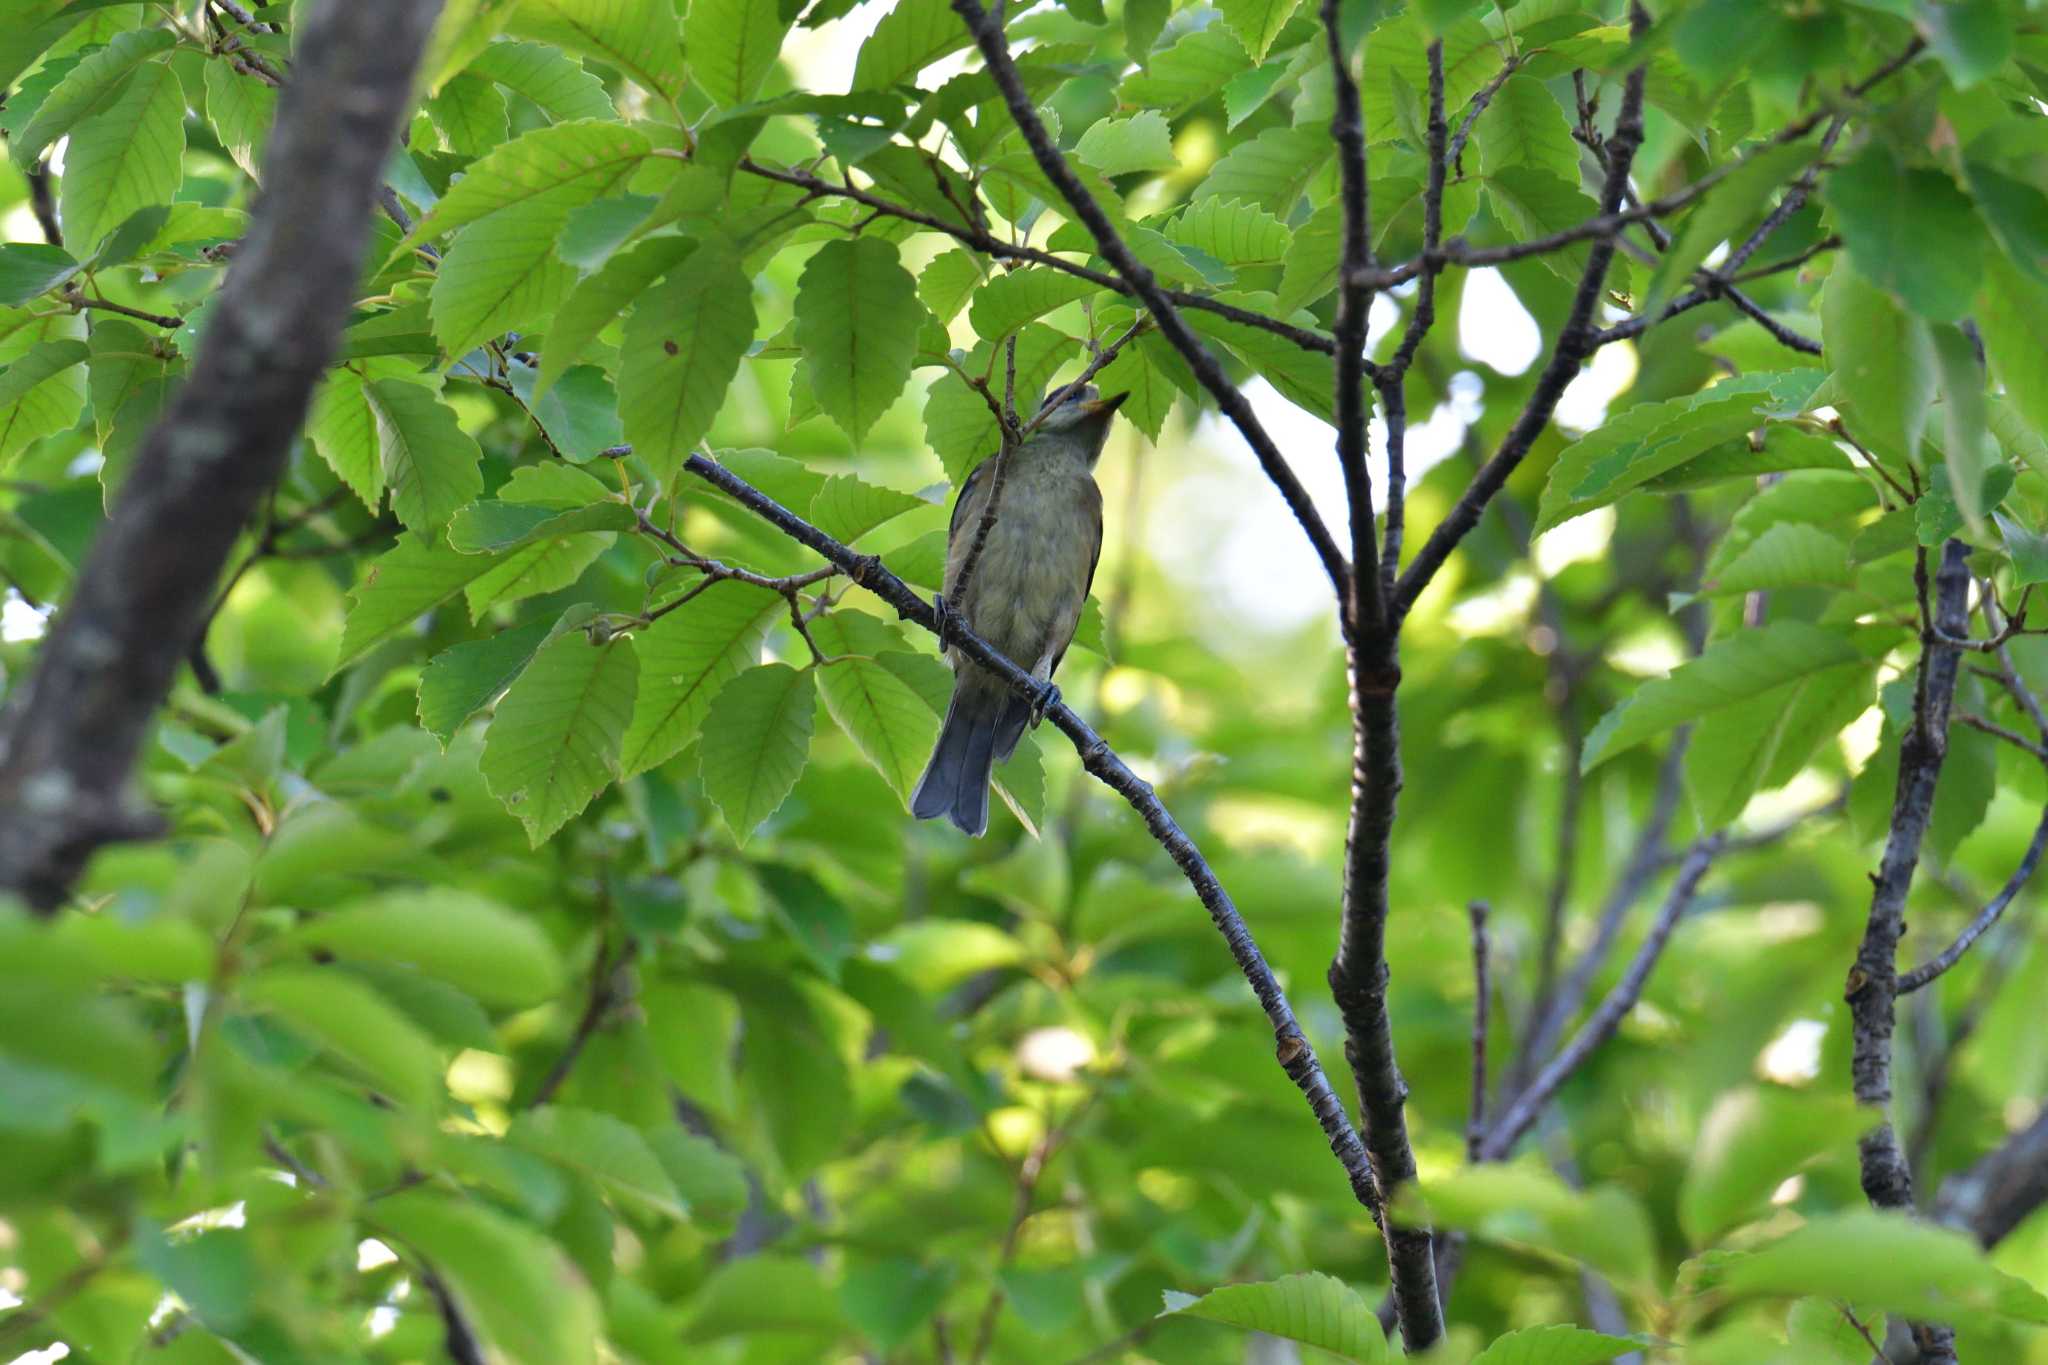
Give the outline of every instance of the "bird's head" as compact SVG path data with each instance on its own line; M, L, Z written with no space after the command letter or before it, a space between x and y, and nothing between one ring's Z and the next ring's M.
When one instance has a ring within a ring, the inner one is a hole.
M1103 398L1093 385L1084 385L1070 393L1043 417L1035 435L1082 443L1090 465L1099 456L1115 413L1129 396L1127 392Z

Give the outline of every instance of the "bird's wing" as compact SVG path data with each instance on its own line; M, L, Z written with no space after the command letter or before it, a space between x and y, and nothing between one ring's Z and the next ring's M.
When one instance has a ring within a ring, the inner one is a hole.
M967 543L986 503L989 487L988 472L996 461L991 457L976 465L961 485L949 521L946 562L943 576L945 593L951 598L954 580L966 555ZM954 602L954 606L959 607L965 604Z
M1099 488L1090 477L1085 483L1084 499L1086 512L1092 515L1092 541L1088 568L1073 622L1067 626L1064 638L1053 653L1048 678L1057 671L1067 651L1085 608L1100 559L1104 535L1103 503Z
M995 461L993 455L977 464L962 484L949 521L948 535L949 545L960 533L964 515L971 502L978 513L983 500L985 477Z

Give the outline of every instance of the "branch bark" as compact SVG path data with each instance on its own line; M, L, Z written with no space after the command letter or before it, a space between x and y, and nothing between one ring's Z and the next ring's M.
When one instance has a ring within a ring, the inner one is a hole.
M1061 702L1045 710L1045 718L1071 740L1086 771L1129 803L1190 883L1274 1029L1277 1061L1308 1103L1348 1179L1354 1196L1379 1221L1382 1205L1366 1151L1300 1027L1281 988L1234 903L1201 852L1153 791L1072 708ZM713 460L693 454L684 468L832 563L906 619L937 636L940 620L933 606L873 557L861 554L797 516ZM1020 696L1036 703L1043 689L1030 675L956 619L947 622L946 642L1002 681Z
M232 546L282 472L315 384L334 354L353 294L384 162L411 99L413 72L440 5L429 0L355 0L309 7L267 154L265 184L188 381L150 434L74 589L0 729L0 890L19 892L43 910L58 906L92 852L110 842L153 834L160 821L133 803L126 783L149 726L193 644Z
M1898 989L1897 948L1904 929L1904 908L1931 816L1936 784L1946 755L1948 723L1960 658L1956 648L1939 642L1938 633L1957 638L1967 632L1969 575L1967 545L1952 539L1944 546L1935 580L1931 629L1924 630L1912 722L1903 738L1889 830L1862 941L1844 991L1852 1016L1852 1080L1857 1101L1878 1111L1879 1123L1859 1141L1862 1187L1871 1205L1880 1210L1913 1211L1911 1169L1891 1120L1893 1040ZM1916 1323L1910 1328L1923 1357L1930 1362L1955 1361L1953 1331L1942 1324ZM1918 562L1918 586L1925 603L1927 588L1925 552Z
M2048 1201L2048 1108L2044 1108L2031 1124L1968 1169L1943 1183L1934 1214L1938 1222L1969 1232L1987 1249L1997 1244Z

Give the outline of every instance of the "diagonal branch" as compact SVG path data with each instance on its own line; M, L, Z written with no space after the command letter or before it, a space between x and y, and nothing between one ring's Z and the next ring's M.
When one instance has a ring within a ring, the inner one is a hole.
M264 188L187 382L146 438L121 494L0 733L0 891L18 891L40 908L57 906L91 854L102 845L155 832L157 819L134 805L126 784L146 733L197 636L232 546L282 472L318 377L332 358L351 303L384 163L411 97L413 72L440 5L412 0L357 0L308 8L266 156Z
M1044 717L1072 741L1085 770L1129 803L1193 887L1274 1029L1277 1061L1306 1099L1361 1204L1379 1220L1382 1206L1365 1150L1300 1027L1279 984L1237 908L1194 841L1185 833L1148 783L1140 779L1080 715L1061 702L1047 709ZM940 621L932 605L873 557L861 554L784 508L721 465L699 454L685 461L688 472L721 491L787 535L825 558L908 620L936 635ZM1024 670L954 619L947 626L946 642L1027 700L1039 701L1043 688Z
M1548 424L1561 397L1585 359L1598 344L1598 334L1591 325L1615 248L1612 234L1594 240L1582 278L1551 358L1522 412L1497 451L1434 530L1398 582L1389 610L1394 620L1403 616L1506 482ZM1629 172L1644 136L1643 109L1647 69L1639 66L1628 75L1615 129L1608 142L1608 168L1601 199L1603 214L1616 219L1628 187ZM1635 28L1647 25L1639 6L1634 10Z
M1013 62L1000 23L976 0L952 0L953 8L967 26L1014 121L1041 169L1096 241L1098 251L1149 310L1163 336L1180 352L1197 378L1244 437L1270 480L1276 485L1321 560L1340 602L1346 601L1350 568L1306 491L1240 391L1230 382L1218 361L1187 324L1150 271L1128 248L1103 210L1073 172L1038 115Z

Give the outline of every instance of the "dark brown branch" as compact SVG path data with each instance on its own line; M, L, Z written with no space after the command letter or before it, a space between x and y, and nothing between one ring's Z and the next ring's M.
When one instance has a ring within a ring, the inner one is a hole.
M1340 602L1347 600L1349 567L1306 491L1240 391L1228 380L1219 362L1187 324L1148 268L1134 256L1086 187L1077 178L1049 134L1011 59L1004 32L977 0L952 0L953 8L966 25L1019 131L1043 172L1096 241L1098 251L1148 309L1163 336L1180 352L1197 378L1244 437L1308 537L1324 567Z
M1485 1129L1490 990L1488 928L1489 906L1483 901L1473 901L1468 908L1471 936L1475 989L1475 1000L1472 1029L1472 1070L1467 1127L1467 1154L1470 1161L1477 1161Z
M1399 629L1379 567L1366 448L1367 430L1363 354L1372 289L1360 280L1372 264L1364 132L1358 91L1342 44L1339 0L1323 0L1322 13L1336 95L1331 128L1339 159L1344 219L1336 334L1338 456L1347 487L1353 560L1345 630L1353 733L1352 773L1339 940L1327 977L1346 1030L1346 1054L1359 1094L1361 1127L1381 1197L1388 1208L1417 1174L1404 1108L1409 1089L1399 1069L1387 1006L1386 928L1390 913L1391 838L1402 780L1397 706ZM1387 1219L1382 1224L1401 1335L1410 1354L1419 1354L1441 1339L1443 1328L1431 1231ZM1441 81L1433 81L1436 122L1441 123Z
M267 159L270 170L242 250L229 272L190 377L147 438L72 593L40 650L35 671L18 689L0 736L0 884L48 910L60 903L92 852L107 843L155 833L158 817L134 804L126 785L141 742L195 637L233 544L282 471L318 378L333 355L350 306L382 167L410 100L414 68L440 5L412 0L360 0L311 8L300 31L296 73L284 91Z
M61 247L63 243L61 228L51 184L51 174L46 163L40 162L26 174L32 211L47 244Z
M1137 297L1139 291L1129 281L1030 246L1006 241L980 228L931 215L847 184L835 183L805 171L771 167L743 157L738 168L746 173L805 189L810 195L843 198L865 205L876 212L940 232L985 255L1043 266L1070 274L1127 297ZM1280 336L1306 350L1327 354L1334 352L1333 340L1317 332L1290 324L1271 316L1187 291L1160 288L1159 293L1177 307L1203 311Z
M2044 1107L2035 1120L1969 1169L1945 1181L1936 1204L1935 1219L1941 1223L1970 1232L1984 1248L1993 1247L2048 1201L2048 1107Z
M1525 59L1522 54L1517 54L1503 63L1502 67L1471 100L1456 132L1451 138L1442 163L1453 168L1461 167L1462 156L1477 121L1503 86L1518 70Z
M1612 235L1597 238L1589 250L1588 262L1551 358L1521 414L1499 448L1432 533L1398 581L1389 611L1393 620L1403 616L1521 462L1549 422L1559 399L1597 343L1598 334L1591 325L1615 248ZM1642 114L1647 71L1639 66L1626 78L1620 111L1607 147L1608 168L1601 200L1604 215L1616 216L1628 186L1628 176L1644 134ZM1634 15L1639 28L1643 19L1639 7Z
M1967 629L1969 574L1967 544L1953 539L1945 545L1935 583L1935 601L1917 672L1914 717L1901 742L1898 774L1886 845L1874 886L1864 936L1844 991L1852 1015L1852 1079L1856 1100L1875 1111L1879 1122L1859 1140L1862 1188L1874 1209L1910 1212L1914 1206L1911 1172L1890 1117L1898 946L1904 930L1904 908L1931 816L1937 779L1946 756L1949 718L1960 654L1934 638L1935 631L1958 637ZM1953 1330L1940 1324L1914 1323L1911 1332L1926 1360L1954 1362ZM1926 555L1920 554L1916 575L1923 603L1927 592Z
M984 553L996 521L1000 502L1021 436L1015 406L1016 337L1012 334L1005 346L1005 378L1003 398L996 411L1000 440L990 475L988 494L951 591L954 601L964 604L973 575Z
M74 310L95 310L106 311L168 329L175 329L184 325L184 319L173 315L156 314L111 301L86 295L80 290L74 288L65 292L64 299Z
M1613 1035L1639 998L1679 919L1693 902L1699 883L1721 849L1722 840L1717 834L1697 841L1681 866L1676 881L1621 981L1610 991L1579 1031L1541 1071L1489 1130L1480 1147L1480 1160L1500 1160L1535 1123L1562 1085Z
M1307 1101L1347 1177L1354 1196L1378 1219L1381 1205L1366 1152L1299 1025L1278 982L1236 906L1193 840L1184 832L1154 792L1071 707L1061 702L1046 709L1044 717L1072 741L1085 770L1132 806L1144 820L1149 833L1181 870L1210 916L1274 1030L1277 1061ZM909 621L937 635L939 622L933 607L875 558L859 553L787 510L722 466L701 455L691 455L684 465L688 472L731 497L788 536L818 553ZM948 627L947 643L1027 699L1038 702L1044 689L1031 675L955 620Z

